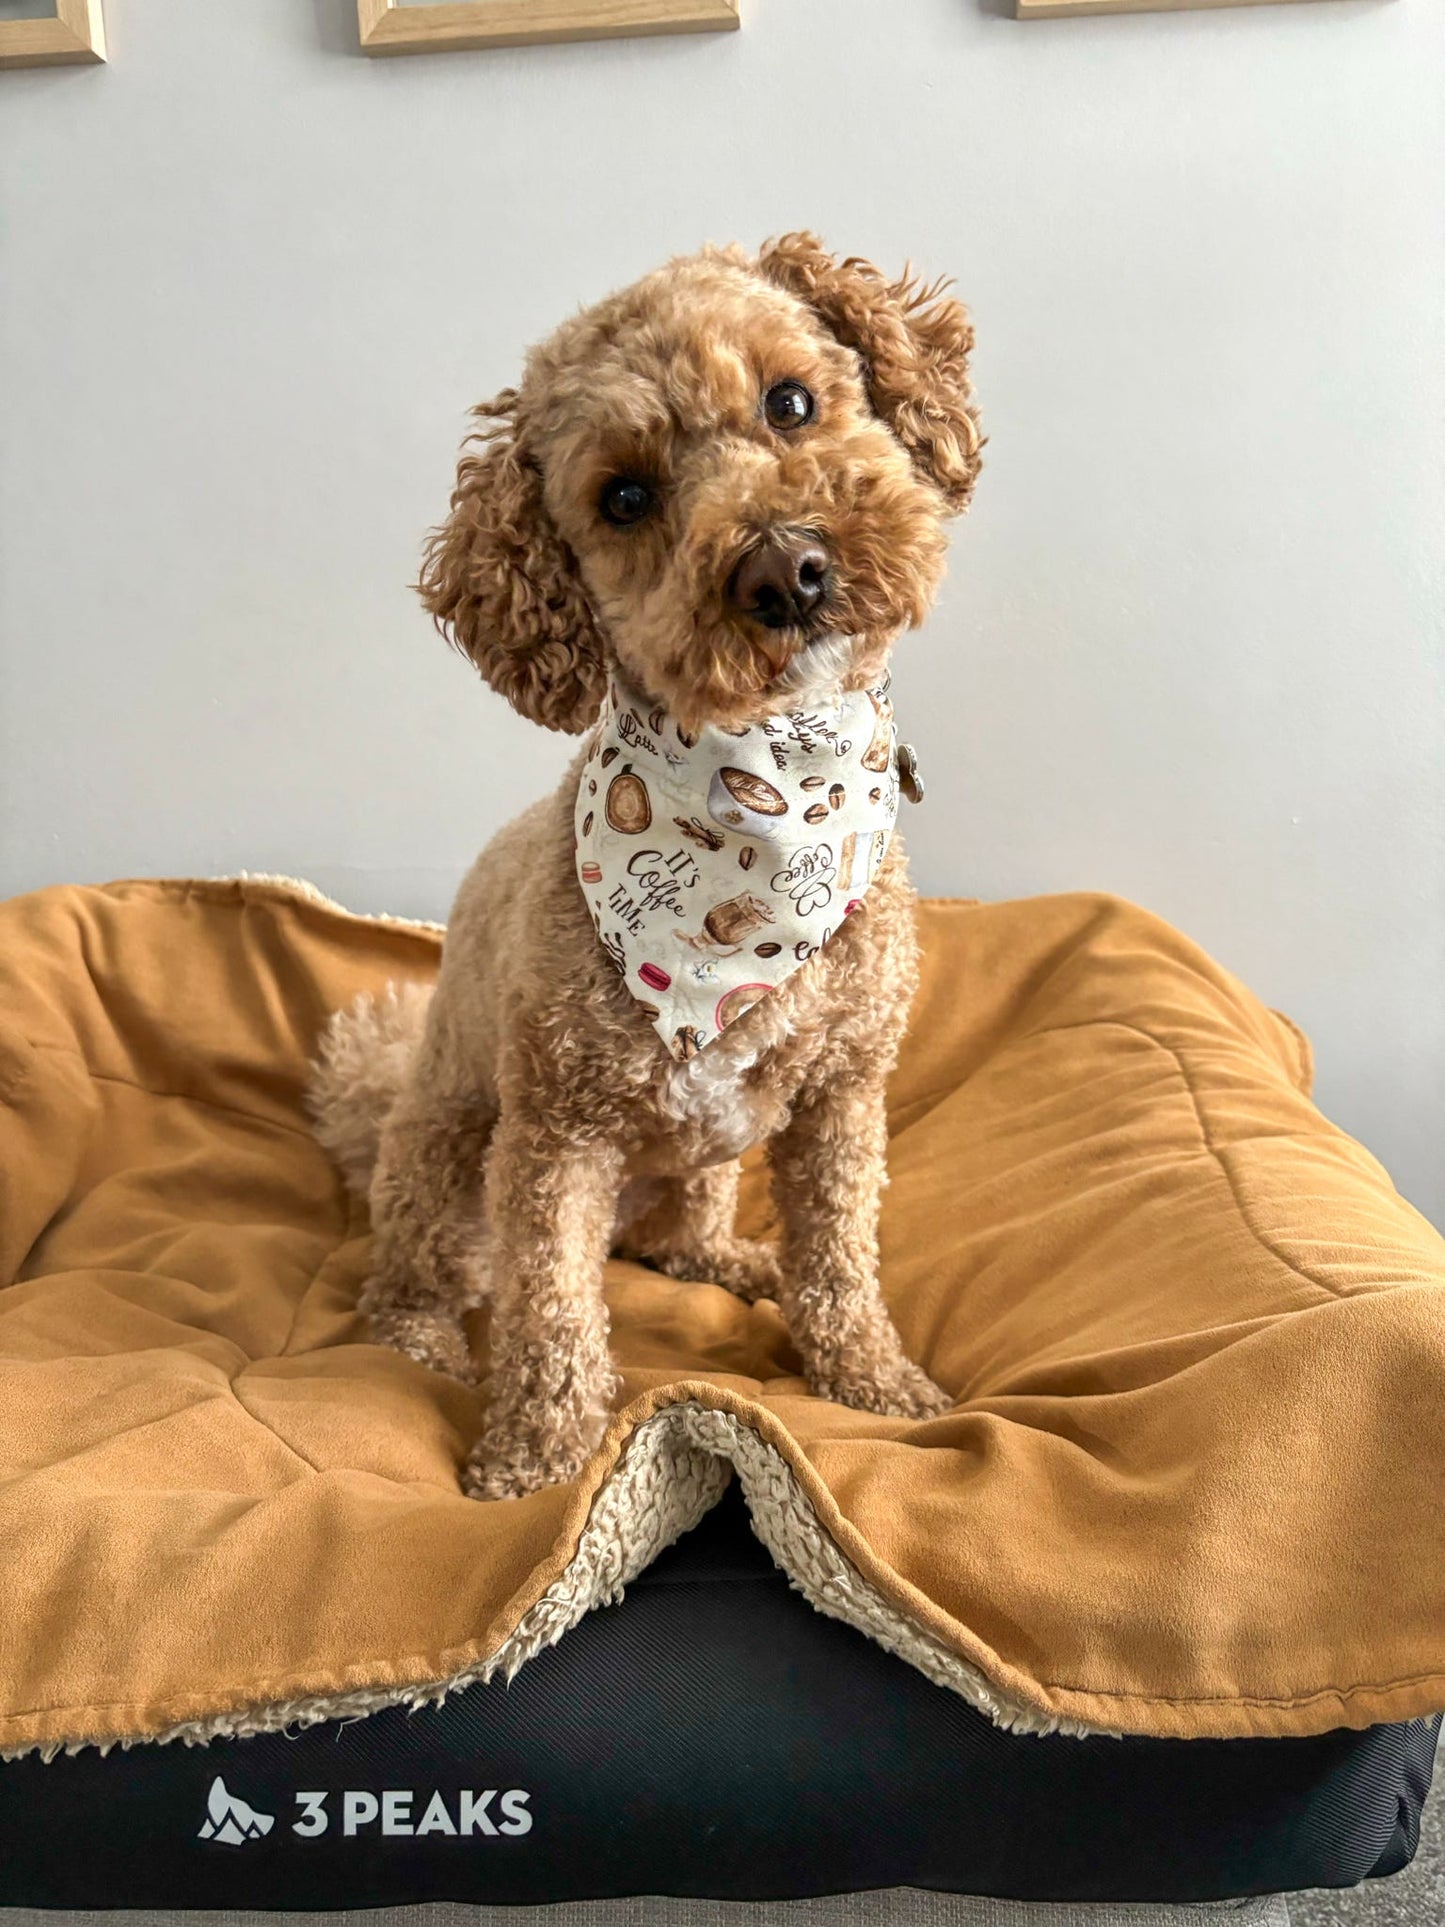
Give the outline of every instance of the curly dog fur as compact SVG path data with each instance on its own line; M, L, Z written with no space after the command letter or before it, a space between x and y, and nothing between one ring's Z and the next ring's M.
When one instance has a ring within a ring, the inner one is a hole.
M319 1132L358 1189L368 1184L375 1231L374 1273L363 1302L376 1338L447 1372L471 1373L461 1309L490 1297L492 1360L484 1430L464 1476L476 1497L516 1496L575 1476L600 1437L615 1390L601 1277L609 1250L779 1304L814 1392L867 1411L923 1417L948 1401L903 1349L879 1291L877 1228L886 1152L884 1095L917 978L913 899L898 838L860 909L812 959L689 1062L674 1063L597 940L573 866L576 763L557 790L500 832L465 879L449 923L436 993L369 1005L333 1019L315 1093ZM896 639L927 613L944 566L945 520L968 504L982 448L967 371L972 328L958 301L792 234L751 256L727 248L676 261L569 321L529 355L521 384L476 410L480 428L462 455L449 517L429 538L419 591L443 633L525 717L573 734L590 727L614 667L685 727L742 724L878 683ZM823 624L776 627L740 611L728 588L749 549L777 532L801 531L829 556ZM781 1230L777 1249L741 1239L733 1228L738 1155L766 1140ZM633 526L615 527L598 507L616 477L645 479L653 509ZM803 383L814 404L806 423L780 430L762 399L780 381Z

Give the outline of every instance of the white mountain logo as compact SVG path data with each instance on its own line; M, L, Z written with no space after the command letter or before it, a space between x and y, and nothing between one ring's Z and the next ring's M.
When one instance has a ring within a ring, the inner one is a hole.
M222 1778L218 1775L212 1782L207 1801L207 1817L199 1831L199 1839L238 1846L267 1835L274 1825L274 1816L256 1811L228 1791Z

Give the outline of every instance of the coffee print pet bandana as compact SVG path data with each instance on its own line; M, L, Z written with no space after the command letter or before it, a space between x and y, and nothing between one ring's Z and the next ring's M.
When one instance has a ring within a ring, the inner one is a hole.
M892 710L885 690L849 693L836 707L776 715L734 732L708 725L695 738L685 736L666 713L614 681L603 706L581 775L575 817L578 875L599 939L675 1058L691 1057L815 953L862 898L881 865L895 823L899 795Z

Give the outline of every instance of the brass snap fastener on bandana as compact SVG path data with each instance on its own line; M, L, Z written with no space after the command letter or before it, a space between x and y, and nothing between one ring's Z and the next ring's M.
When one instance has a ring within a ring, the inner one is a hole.
M910 744L899 742L896 752L896 765L901 792L914 805L921 803L925 793L925 787L915 751Z

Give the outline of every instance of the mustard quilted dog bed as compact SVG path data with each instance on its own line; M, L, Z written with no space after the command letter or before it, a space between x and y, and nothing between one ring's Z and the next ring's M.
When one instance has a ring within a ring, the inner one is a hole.
M526 1662L699 1518L736 1470L760 1535L805 1593L1011 1727L1178 1736L1290 1735L1407 1719L1445 1708L1445 1246L1365 1152L1311 1107L1305 1041L1181 935L1135 908L1101 896L924 906L924 987L893 1093L883 1283L908 1348L958 1400L952 1414L921 1424L860 1415L809 1395L775 1309L616 1263L608 1294L624 1392L610 1433L578 1486L487 1506L460 1497L456 1474L479 1425L475 1393L368 1342L354 1304L367 1270L367 1227L306 1128L307 1061L327 1014L362 990L432 975L438 931L348 915L295 885L151 881L46 891L0 909L0 1751L259 1730L412 1700ZM761 1227L766 1186L754 1172L744 1214Z

